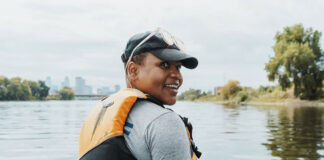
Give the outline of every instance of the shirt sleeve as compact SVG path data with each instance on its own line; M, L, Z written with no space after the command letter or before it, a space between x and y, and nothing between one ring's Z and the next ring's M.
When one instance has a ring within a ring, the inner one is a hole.
M152 160L190 160L191 158L189 142L188 136L183 122L177 114L173 112L168 112L158 117L151 122L147 127L145 133L145 140L149 150L151 154Z

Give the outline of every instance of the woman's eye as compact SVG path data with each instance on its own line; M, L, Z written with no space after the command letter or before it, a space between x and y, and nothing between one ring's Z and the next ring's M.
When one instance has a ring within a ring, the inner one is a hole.
M159 65L163 68L169 68L169 64L167 62L163 62Z

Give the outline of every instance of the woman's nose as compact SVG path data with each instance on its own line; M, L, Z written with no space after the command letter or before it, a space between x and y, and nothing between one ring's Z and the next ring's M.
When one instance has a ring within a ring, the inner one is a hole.
M178 79L182 79L181 73L177 66L173 66L171 70L171 76L177 78Z

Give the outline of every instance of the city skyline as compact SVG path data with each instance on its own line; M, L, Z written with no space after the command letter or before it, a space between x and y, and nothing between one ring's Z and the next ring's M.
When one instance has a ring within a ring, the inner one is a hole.
M65 76L64 80L61 82L60 83L57 79L55 83L53 83L52 78L51 76L47 76L45 80L44 80L46 85L50 87L49 94L56 94L57 91L65 87L69 87L73 89L77 95L84 94L90 94L107 95L112 94L120 90L120 85L118 84L104 85L96 87L92 87L92 85L86 83L86 79L80 76L76 76L74 79L73 83L70 82L69 77L70 76ZM115 89L110 89L110 87Z

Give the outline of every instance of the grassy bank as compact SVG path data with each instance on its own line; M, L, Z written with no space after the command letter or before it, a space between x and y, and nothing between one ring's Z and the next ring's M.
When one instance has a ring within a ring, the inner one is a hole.
M272 86L264 87L262 86L257 89L246 87L239 87L235 89L235 87L230 87L229 91L224 91L223 88L215 93L216 94L201 92L200 90L190 89L184 92L177 97L178 100L188 101L203 102L213 102L223 104L246 104L269 105L281 105L304 106L324 106L324 99L322 94L317 100L302 100L294 96L293 88L288 89L283 91L279 86ZM231 91L232 88L235 92Z

